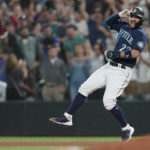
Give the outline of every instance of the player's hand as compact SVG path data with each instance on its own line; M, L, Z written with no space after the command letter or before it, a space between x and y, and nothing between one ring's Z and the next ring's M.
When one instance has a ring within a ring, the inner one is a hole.
M104 53L107 59L108 58L109 59L120 58L120 52L110 51L105 51Z
M130 11L127 9L122 10L120 13L119 11L119 16L122 17L129 17Z

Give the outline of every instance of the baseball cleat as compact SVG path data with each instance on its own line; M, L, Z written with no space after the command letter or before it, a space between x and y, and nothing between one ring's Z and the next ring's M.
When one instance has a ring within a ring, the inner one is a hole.
M72 119L72 115L67 114L69 113L64 113L64 115L60 117L54 118L49 118L49 121L54 124L62 125L67 126L72 126L73 124Z
M132 127L128 124L126 127L122 128L122 142L128 142L131 138L134 132L134 128Z

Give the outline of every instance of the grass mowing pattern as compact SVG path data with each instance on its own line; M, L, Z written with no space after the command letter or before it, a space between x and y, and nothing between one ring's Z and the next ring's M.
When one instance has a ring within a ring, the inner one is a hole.
M119 141L121 140L120 137L9 137L5 136L7 137L0 137L0 142L104 142Z
M32 146L21 147L19 146L15 147L14 145L14 147L2 146L1 148L0 146L0 150L71 150L72 148L72 150L76 148L77 149L78 148L80 150L84 150L84 148L82 147L76 147L78 146L74 147L66 146L68 147L64 146L36 146L32 147L34 146L30 147Z
M9 137L5 136L7 137L0 137L0 142L75 142L105 142L120 141L120 137ZM0 146L0 150L83 150L86 148L82 146L72 146L74 147L66 146Z

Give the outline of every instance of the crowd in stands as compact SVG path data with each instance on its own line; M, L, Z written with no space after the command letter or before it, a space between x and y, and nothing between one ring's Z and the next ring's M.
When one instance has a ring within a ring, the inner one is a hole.
M104 56L104 50L112 50L118 33L114 31L110 31L108 27L105 23L105 19L109 16L118 12L126 8L130 9L131 8L137 6L144 8L145 14L144 26L148 39L147 44L138 61L132 77L131 82L125 91L122 96L126 96L129 99L133 99L133 95L141 96L150 100L150 14L150 0L1 0L0 3L0 83L6 83L6 101L19 100L26 100L35 101L39 100L46 101L63 101L67 99L72 100L76 94L79 87L94 71L106 63L106 60ZM90 99L100 99L104 90L105 89L101 89L91 95Z

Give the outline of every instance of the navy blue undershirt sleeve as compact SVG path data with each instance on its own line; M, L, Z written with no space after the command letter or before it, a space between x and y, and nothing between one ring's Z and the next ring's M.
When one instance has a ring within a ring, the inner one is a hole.
M111 28L109 29L116 30L118 32L119 32L122 26L123 25L128 23L126 22L121 20L119 14L114 14L112 15L105 20L106 24Z

